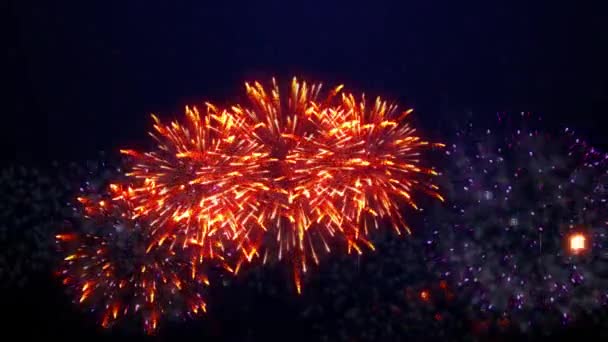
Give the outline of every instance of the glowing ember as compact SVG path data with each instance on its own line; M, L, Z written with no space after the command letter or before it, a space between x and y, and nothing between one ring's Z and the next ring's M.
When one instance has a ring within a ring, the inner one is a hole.
M571 252L575 254L578 254L582 252L586 249L586 237L581 233L574 233L576 234L572 234L569 238L569 247Z
M420 292L420 296L421 300L426 301L424 302L429 301L430 297L429 291L425 290L424 290Z

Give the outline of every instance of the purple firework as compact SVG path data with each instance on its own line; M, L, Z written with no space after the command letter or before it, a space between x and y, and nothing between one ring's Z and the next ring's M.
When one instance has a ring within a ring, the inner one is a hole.
M532 128L541 121L523 113L514 117L499 117L498 129L478 129L471 124L465 130L459 131L456 144L451 145L446 151L448 162L443 175L443 186L447 199L446 204L435 209L429 220L431 236L429 247L433 256L431 264L438 275L457 289L457 295L468 299L471 305L468 311L473 321L491 320L512 323L517 329L528 330L536 326L549 327L572 320L578 314L595 309L608 302L608 239L607 235L608 207L608 158L577 138L569 128L554 136Z

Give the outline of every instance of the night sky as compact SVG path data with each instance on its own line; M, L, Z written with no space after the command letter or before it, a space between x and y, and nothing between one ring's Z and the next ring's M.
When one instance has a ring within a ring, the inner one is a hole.
M521 4L488 1L474 6L457 1L248 1L241 3L230 1L50 1L12 0L4 12L9 16L4 67L3 131L0 141L4 153L3 162L43 167L51 163L95 159L100 150L115 154L119 147L149 147L150 112L165 118L179 118L186 104L201 104L205 101L221 104L242 103L245 81L258 80L266 82L273 76L285 81L294 76L332 86L343 82L348 90L395 100L404 106L415 108L415 121L426 135L439 140L449 123L465 119L468 113L493 118L496 112L532 112L542 115L551 126L574 126L596 146L608 148L605 130L608 100L608 13L597 0L595 6L555 1ZM2 326L9 326L8 332L40 337L57 334L69 340L124 337L120 332L113 335L101 331L54 287L39 284L53 280L40 276L38 285L3 293L12 297L10 308L3 308ZM247 334L227 330L231 308L202 323L171 327L160 338L176 337L185 340L230 340ZM250 300L272 313L267 317L292 332L281 336L293 336L303 327L288 319L294 303L257 298ZM267 327L253 339L273 339ZM238 305L238 299L230 297L221 305ZM592 332L606 331L596 326Z

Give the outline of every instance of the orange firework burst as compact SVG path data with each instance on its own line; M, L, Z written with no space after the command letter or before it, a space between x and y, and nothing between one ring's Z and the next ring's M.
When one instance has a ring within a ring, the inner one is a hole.
M261 229L252 228L242 237L240 245L251 245L250 250L264 249L263 258L264 262L270 258L282 260L287 254L294 264L294 275L297 292L301 291L300 273L307 272L307 265L309 261L319 262L319 248L326 252L330 251L329 237L344 238L355 243L356 233L353 225L345 221L343 215L335 206L325 187L320 183L325 172L315 161L321 147L317 140L319 119L315 116L321 85L309 85L305 82L301 83L293 79L287 98L281 98L278 85L273 79L273 86L268 93L260 83L246 84L246 89L252 106L233 106L231 110L235 116L244 117L250 129L246 138L259 146L264 156L256 163L260 171L254 174L256 183L261 185L257 194L256 211L257 222ZM329 106L342 87L338 86L322 100L322 106Z
M215 257L223 239L239 234L243 225L254 216L245 214L255 200L252 196L257 185L245 181L249 174L257 172L256 161L263 156L258 150L258 146L250 141L241 139L247 127L242 120L225 111L218 111L212 104L207 104L207 113L202 116L196 108L186 108L187 121L184 126L174 122L169 125L163 125L157 117L153 115L155 132L150 134L158 143L158 150L147 153L141 153L131 150L120 151L135 158L136 163L128 175L139 181L140 186L134 188L132 198L142 215L151 215L157 218L151 221L152 234L161 245L171 235L184 248L191 244L201 246L202 256Z
M308 260L319 263L319 251L330 252L330 240L340 240L346 243L348 253L353 249L360 253L362 245L374 249L368 239L367 216L371 217L378 228L378 218L389 217L399 233L399 226L406 227L395 199L399 198L416 208L412 195L413 190L420 189L442 200L435 186L425 181L424 175L436 175L433 170L420 167L419 152L424 147L444 145L428 143L415 135L415 130L402 122L411 110L399 114L396 106L391 106L378 98L373 107L368 108L364 98L357 102L352 94L340 94L342 85L335 88L320 100L321 85L310 85L298 82L294 77L287 98L281 98L279 88L274 80L271 90L267 92L260 83L246 86L252 107L232 107L235 116L244 115L253 129L247 139L257 142L268 157L258 164L264 170L256 174L266 176L258 181L267 189L258 198L258 222L262 222L266 234L264 260L273 252L280 260L286 252L292 257L296 287L300 293L300 272L306 272Z
M151 223L156 241L160 243L169 236L175 236L185 247L193 243L200 245L207 255L214 256L216 246L223 247L227 241L241 251L234 273L244 261L260 255L263 260L287 258L292 261L297 291L301 290L301 274L306 273L310 260L318 265L320 253L329 253L336 243L362 254L362 247L374 248L369 239L369 221L377 228L380 219L389 218L398 232L409 231L400 212L401 201L417 209L413 196L414 190L421 190L441 199L436 187L426 180L436 172L420 165L419 154L423 148L442 145L427 142L415 135L415 130L403 121L411 110L399 114L396 108L379 99L369 108L364 98L358 101L352 95L342 94L340 85L321 97L321 84L309 85L294 78L286 97L282 97L275 80L269 90L259 83L245 84L250 105L236 105L223 110L207 103L207 111L203 116L195 109L186 108L186 124L162 125L156 117L154 137L159 144L157 150L147 153L123 150L137 161L129 175L139 180L140 186L135 188L133 198L142 214L157 217Z
M156 331L161 316L173 316L192 315L206 311L206 305L201 296L201 287L208 284L207 278L200 270L200 265L192 260L186 252L178 255L169 248L150 240L144 226L146 222L138 214L126 196L131 191L123 191L119 186L112 186L113 198L109 195L79 197L78 201L83 205L75 213L82 231L56 235L57 242L66 255L58 273L63 279L63 284L72 289L78 303L100 312L101 325L106 328L122 316L140 313L146 333L152 333ZM194 251L193 258L197 258Z
M323 144L316 156L316 164L323 169L323 182L329 190L329 194L343 215L351 221L363 226L365 236L369 233L366 217L371 218L376 229L378 228L378 219L385 217L390 219L397 233L401 234L400 227L410 232L401 214L398 203L403 202L418 210L413 197L413 190L420 190L443 201L437 186L429 182L426 175L437 175L436 171L421 166L420 153L426 147L445 147L439 143L430 143L415 134L415 129L403 121L413 110L398 113L396 105L390 105L378 97L370 108L363 95L358 102L353 95L342 95L342 102L339 106L321 109L323 122L320 123L319 139Z

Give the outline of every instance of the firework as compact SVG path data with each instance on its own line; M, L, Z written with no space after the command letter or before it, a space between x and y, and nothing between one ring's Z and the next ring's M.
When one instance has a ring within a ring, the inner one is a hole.
M240 245L250 245L249 250L259 251L263 261L288 259L292 262L294 280L298 294L301 290L301 275L306 273L310 262L319 263L319 253L331 251L331 240L344 239L355 245L359 242L354 225L347 221L335 204L329 190L322 182L327 173L316 157L323 151L323 141L319 140L319 120L341 89L337 87L323 99L321 111L317 111L321 85L310 85L293 79L287 96L282 98L277 83L273 80L272 88L268 91L259 83L245 84L251 105L245 107L233 106L231 110L237 115L244 117L249 128L247 139L259 146L264 156L258 163L259 171L254 178L260 189L256 197L256 215L259 228L253 227L242 237Z
M156 117L154 138L159 142L157 150L145 154L126 149L122 152L135 158L135 164L129 175L140 181L133 197L143 215L153 214L159 218L152 222L153 234L160 241L170 235L179 235L184 247L192 243L200 244L210 257L230 243L239 251L234 272L238 271L242 262L259 255L264 263L268 260L291 260L297 292L301 292L301 275L306 273L311 261L318 265L320 254L330 252L336 244L345 246L345 250L361 253L363 247L374 248L369 241L368 218L377 229L379 219L390 218L399 233L405 227L398 200L417 208L412 196L415 190L425 191L440 199L435 187L424 178L436 173L420 166L419 153L424 147L441 145L424 142L403 120L412 110L400 114L396 108L379 99L368 109L364 98L358 101L353 96L340 93L342 86L338 86L322 97L320 84L309 85L294 78L286 97L282 97L276 81L268 91L259 82L245 85L250 102L245 106L235 105L224 111L208 103L204 116L195 109L186 108L186 124L163 125Z
M262 225L263 239L253 238L255 250L263 249L262 257L265 262L270 259L281 259L287 255L292 262L297 292L301 291L301 274L307 273L307 266L311 261L318 265L320 255L342 246L349 253L354 250L361 255L363 248L375 249L369 238L367 218L371 218L377 229L380 218L389 218L399 233L404 221L398 209L399 198L416 208L412 193L416 190L424 190L440 198L426 178L434 172L421 166L417 156L424 147L442 145L429 143L415 135L415 130L402 121L412 110L400 113L397 108L378 98L369 109L364 97L357 101L352 94L342 94L339 86L322 95L320 84L309 85L294 78L286 96L281 98L279 86L274 80L269 91L259 83L245 84L251 106L236 106L231 109L237 115L243 115L252 129L248 139L257 143L268 157L260 160L262 171L256 174L264 177L258 180L263 189L258 196L258 222Z
M439 143L429 143L416 134L416 130L403 120L414 110L399 112L396 105L391 105L379 98L370 107L363 96L359 101L352 94L342 96L340 105L335 108L323 108L320 123L320 133L324 146L319 148L315 161L323 170L323 183L336 205L347 219L363 228L363 235L369 235L368 222L370 218L373 226L378 230L380 218L388 218L398 234L411 232L402 214L400 203L404 203L417 210L419 209L413 196L414 191L422 191L440 200L444 200L437 191L439 187L429 182L429 176L438 175L434 170L422 166L420 155L425 148L434 147L444 147Z
M142 218L131 202L132 189L124 189L118 185L113 185L108 193L95 194L90 192L78 198L79 206L74 208L74 221L77 229L56 236L58 244L63 252L64 258L58 273L75 297L75 301L95 312L99 312L100 324L104 327L109 327L122 316L139 314L143 322L144 330L148 333L153 333L157 328L161 317L166 316L180 318L206 311L206 305L201 296L204 286L209 283L200 263L196 262L198 252L186 249L177 255L169 246L173 241L172 237L167 238L166 244L160 244L148 235L146 219Z
M449 162L443 179L449 205L438 208L430 218L433 223L428 243L429 249L436 252L432 262L439 274L458 289L458 294L469 299L471 303L470 318L481 321L491 319L511 322L519 329L525 330L538 324L550 326L556 322L566 323L579 313L592 310L608 301L608 269L606 225L607 194L605 190L608 167L606 157L587 145L567 129L556 137L546 134L532 127L539 124L529 114L513 117L500 117L501 123L497 129L477 131L471 124L466 130L459 132L459 142L447 150Z
M221 256L224 251L223 241L237 237L250 220L254 219L257 185L248 183L251 174L257 172L256 164L258 159L263 157L256 144L241 138L248 128L241 119L208 103L207 112L201 116L197 108L186 108L186 122L183 126L176 122L164 126L155 115L155 133L150 133L158 143L158 147L154 152L142 153L132 150L121 150L134 159L134 165L128 175L136 180L131 199L142 216L154 216L149 228L151 236L161 244L170 237L175 240L172 247L185 248L191 245L199 246L200 258Z

